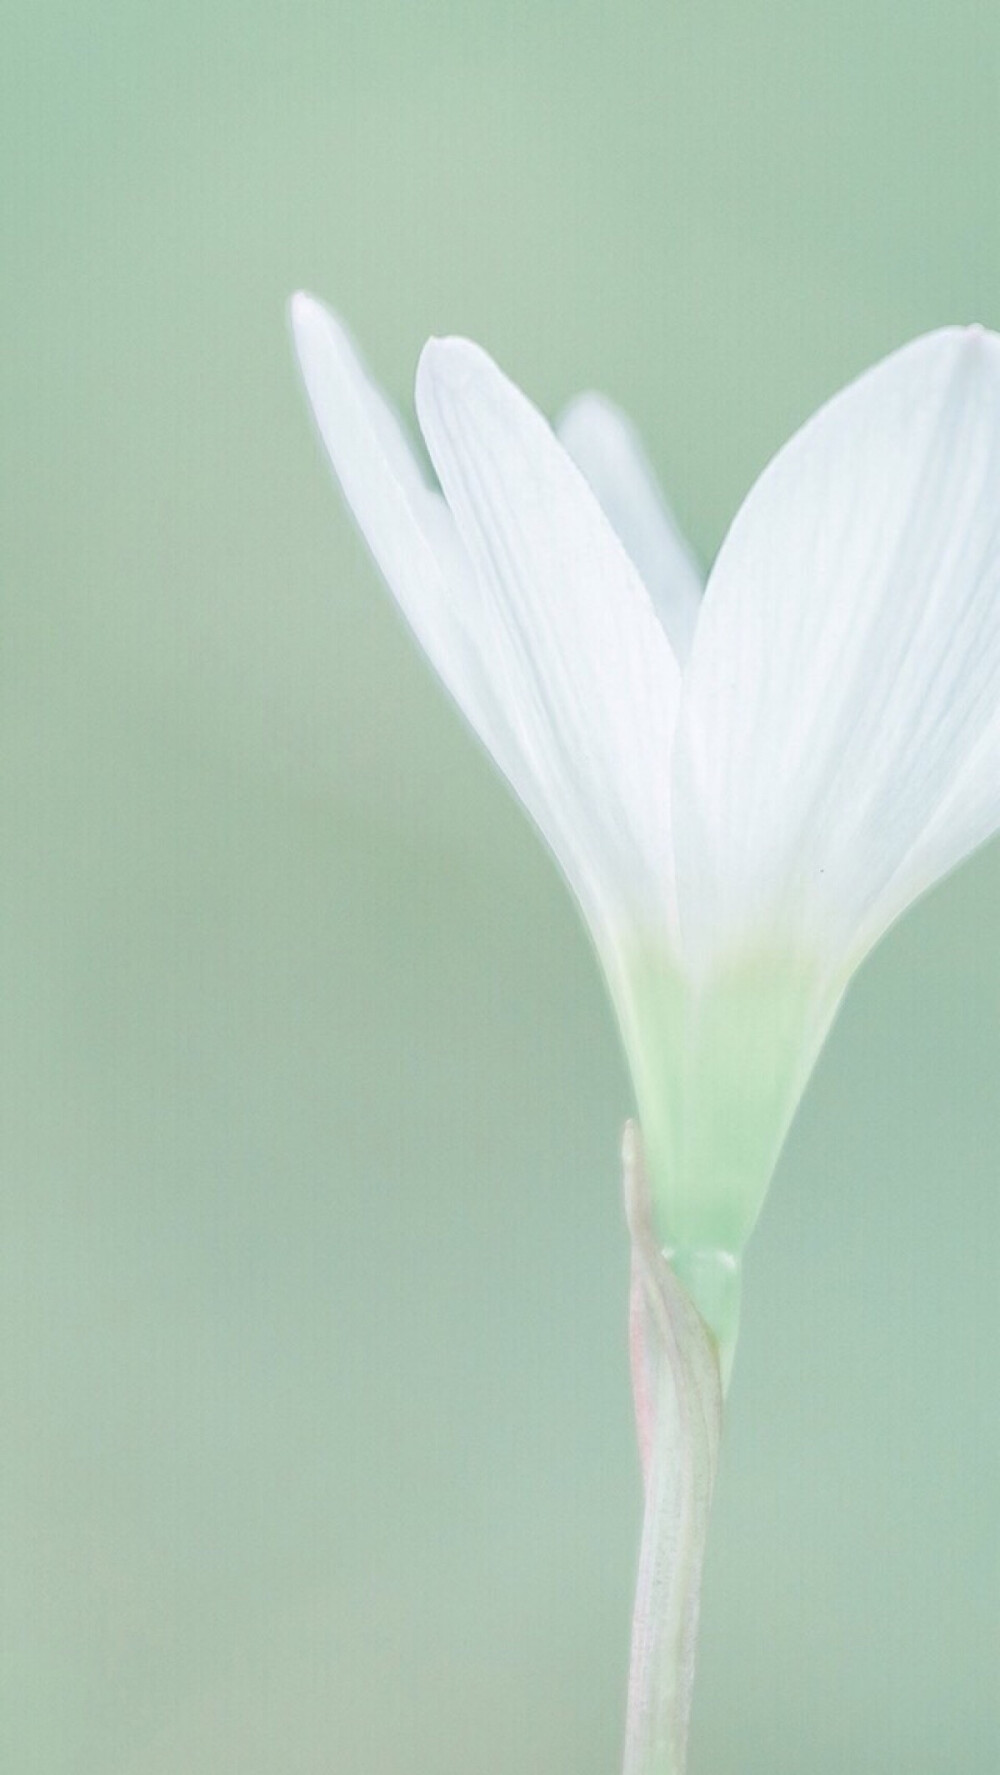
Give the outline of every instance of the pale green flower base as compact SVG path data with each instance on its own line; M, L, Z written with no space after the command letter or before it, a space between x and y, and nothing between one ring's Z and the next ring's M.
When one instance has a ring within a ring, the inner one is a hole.
M762 1206L787 1129L853 969L832 974L763 953L757 963L717 972L709 987L697 994L663 950L648 945L609 969L639 1103L642 1131L627 1130L624 1151L625 1192L632 1245L632 1366L645 1502L632 1638L624 1775L685 1775L702 1574L726 1393L738 1335L742 1251Z
M609 971L634 1081L657 1229L668 1260L719 1342L724 1375L728 1376L737 1334L740 1296L740 1256L762 1205L784 1136L841 994L822 985L816 965L763 949L751 960L717 971L710 984L696 991L662 946L652 944L620 952Z
M696 991L660 945L620 953L610 973L636 1089L643 1135L627 1129L624 1150L625 1191L632 1246L632 1369L646 1494L632 1641L624 1775L684 1775L702 1570L726 1390L738 1333L742 1250L762 1205L786 1131L842 992L824 988L817 968L763 949L752 961L717 970L710 983Z

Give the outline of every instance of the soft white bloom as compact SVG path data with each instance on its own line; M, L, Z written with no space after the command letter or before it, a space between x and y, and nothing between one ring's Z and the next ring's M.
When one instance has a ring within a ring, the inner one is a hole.
M851 972L896 915L1000 825L1000 339L979 329L942 329L899 350L826 404L778 454L744 501L702 592L698 572L628 422L598 396L580 397L555 432L478 347L463 340L430 341L419 362L416 409L441 491L428 483L392 410L371 382L341 325L304 294L292 303L295 339L310 398L335 471L380 568L430 658L544 834L581 904L610 981L632 1067L659 1225L676 1269L725 1343L732 1338L737 1257L757 1215L789 1120Z

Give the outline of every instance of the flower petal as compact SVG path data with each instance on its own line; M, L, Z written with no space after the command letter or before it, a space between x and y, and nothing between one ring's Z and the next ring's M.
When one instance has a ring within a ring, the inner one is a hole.
M664 496L638 434L628 417L598 393L586 392L577 397L565 410L555 426L559 437L583 473L645 583L679 661L688 656L700 604L703 576Z
M327 451L352 511L392 592L441 677L534 818L598 933L654 901L661 922L670 882L667 824L655 816L667 793L670 735L676 710L678 669L643 590L580 477L549 434L551 449L564 464L577 496L571 519L580 526L575 546L585 551L590 530L601 530L604 557L615 557L601 588L607 597L606 626L611 630L630 600L644 612L646 627L632 646L644 649L646 629L652 633L649 672L662 674L654 721L621 760L603 754L595 767L589 750L599 748L606 723L592 705L579 711L594 733L568 734L562 727L563 704L578 696L592 704L606 697L613 711L630 692L609 684L573 634L573 584L559 582L554 591L567 658L537 655L530 632L535 616L510 610L472 562L441 493L429 486L390 404L372 383L344 327L323 305L302 293L292 300L291 323L305 382ZM656 777L650 797L620 795L617 770L633 768L641 751L645 774Z
M692 649L675 754L675 826L681 922L686 953L695 970L775 938L849 967L900 908L899 890L916 891L948 864L949 842L935 852L934 827L951 801L961 811L963 781L1000 709L1000 339L979 329L948 329L919 339L879 364L823 408L767 467L733 524L709 581ZM973 842L993 820L997 801L974 793ZM918 872L907 881L905 864L915 858Z
M990 723L940 808L900 866L875 909L877 920L868 940L872 943L891 920L1000 829L1000 716Z
M440 494L428 486L393 408L371 381L347 331L331 312L302 292L293 298L290 312L295 343L308 395L325 445L349 505L375 559L418 638L464 712L494 753L505 753L505 736L495 714L492 688L481 667L470 626L468 604L453 594L454 582L471 576L451 517Z
M479 348L464 340L431 341L422 355L417 382L417 407L425 438L490 615L491 668L546 806L559 810L587 865L585 903L598 904L605 929L628 919L666 922L672 898L672 860L669 830L669 760L679 695L679 666L641 580L582 476L539 413Z

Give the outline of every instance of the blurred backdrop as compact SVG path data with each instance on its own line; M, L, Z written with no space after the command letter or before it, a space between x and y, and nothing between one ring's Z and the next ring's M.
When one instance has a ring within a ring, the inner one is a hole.
M173 0L10 0L3 6L0 729L0 1412L0 1767L17 1775L606 1775L618 1766L639 1501L623 1333L627 1268L616 1155L629 1089L595 964L555 870L412 646L330 487L292 366L283 304L303 284L339 306L402 404L426 334L462 330L482 341L546 410L596 384L633 412L704 560L768 455L825 395L901 340L944 321L1000 322L1000 13L976 0L533 0ZM1000 1227L1000 853L984 853L892 932L852 991L794 1130L748 1261L746 1303L707 1578L692 1775L993 1775L1000 1760L1000 1495L996 1315Z

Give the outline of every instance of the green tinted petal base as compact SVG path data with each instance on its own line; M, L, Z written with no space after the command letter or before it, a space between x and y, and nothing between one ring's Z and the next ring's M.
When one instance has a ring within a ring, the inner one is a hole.
M715 970L710 979L695 986L661 943L632 944L619 950L609 970L636 1095L657 1228L666 1256L718 1340L726 1369L735 1343L739 1306L741 1253L762 1206L784 1137L842 993L816 962L768 948Z

